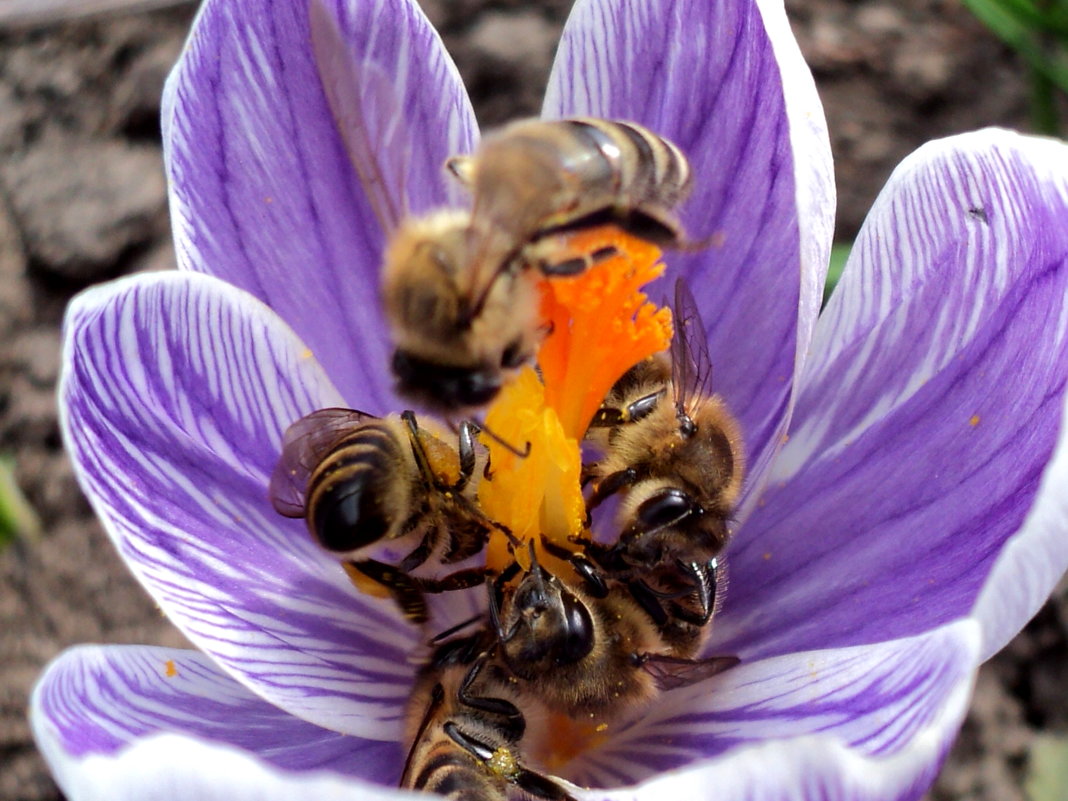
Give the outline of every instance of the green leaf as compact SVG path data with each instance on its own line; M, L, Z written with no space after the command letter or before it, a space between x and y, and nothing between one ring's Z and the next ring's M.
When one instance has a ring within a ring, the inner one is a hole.
M15 479L14 472L14 460L4 456L0 461L0 546L5 546L17 538L32 540L38 538L41 532L41 524L36 512L23 495Z
M825 306L841 276L847 260L853 246L851 242L833 244L830 255L829 267L825 284L822 302Z
M1068 91L1068 54L1062 49L1052 49L1048 52L1043 48L1038 34L1054 25L1059 25L1063 15L1058 13L1044 14L1034 7L1026 11L1026 4L1018 2L1000 2L996 0L964 0L965 5L1002 40L1021 55L1033 68L1041 73L1063 90ZM1068 32L1061 32L1063 36L1068 36ZM1036 21L1034 14L1039 15Z

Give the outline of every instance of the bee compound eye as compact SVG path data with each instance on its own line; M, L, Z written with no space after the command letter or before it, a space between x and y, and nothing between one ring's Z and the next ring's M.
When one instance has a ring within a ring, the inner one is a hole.
M594 646L595 632L593 622L586 604L569 592L564 592L561 597L561 603L564 620L554 661L560 665L576 663L589 654Z
M651 531L675 524L691 514L699 511L699 507L689 493L677 488L671 488L662 491L642 503L636 513L636 522L642 531Z
M382 496L377 487L369 487L367 482L358 476L328 489L317 499L311 521L313 534L323 548L336 553L351 552L371 545L386 537L392 523L392 517L382 504Z

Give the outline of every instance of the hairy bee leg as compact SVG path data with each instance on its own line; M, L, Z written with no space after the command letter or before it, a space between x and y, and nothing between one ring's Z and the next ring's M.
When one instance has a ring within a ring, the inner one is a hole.
M456 590L467 589L484 583L489 572L484 566L456 571L439 579L427 578L417 578L413 579L417 587L424 592L434 594Z
M485 764L490 771L534 796L552 801L574 801L573 797L561 786L547 777L520 766L511 767L507 772L500 772L492 767L492 760L498 757L500 749L495 749L490 745L466 733L454 721L448 721L444 727L445 733L462 748Z
M458 450L460 466L458 479L451 489L455 492L460 492L465 488L473 474L476 465L475 440L477 429L470 421L464 421L459 425L458 438Z
M433 472L424 448L419 438L419 430L417 421L414 411L406 410L401 413L400 417L407 426L412 452L422 476L429 478L433 484Z
M587 503L587 513L591 512L608 498L624 488L637 482L639 473L633 468L626 468L606 477L595 486L594 490Z
M353 580L352 571L359 573L385 588L401 609L406 619L415 624L425 623L429 616L425 599L415 579L389 565L373 560L343 562L342 566Z
M478 658L465 675L457 693L457 698L461 705L498 718L498 729L505 738L508 743L517 743L526 731L526 721L521 711L512 703L506 699L496 697L476 695L472 690L490 655L487 651Z

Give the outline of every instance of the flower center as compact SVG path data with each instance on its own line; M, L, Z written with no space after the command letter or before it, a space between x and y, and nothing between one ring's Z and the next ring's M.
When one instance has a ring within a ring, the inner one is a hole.
M615 382L634 364L669 347L672 331L670 310L650 303L640 288L664 272L659 249L610 225L566 235L566 246L580 253L612 253L574 277L556 277L542 282L542 317L549 331L538 353L539 374L529 367L507 386L487 412L486 425L502 440L523 451L529 442L529 453L520 456L489 437L482 436L489 453L489 471L479 487L479 503L488 517L508 527L517 538L524 541L544 535L554 542L571 548L568 537L581 533L585 526L585 506L581 484L581 441L592 417ZM487 566L500 571L513 559L504 536L493 536L487 549Z

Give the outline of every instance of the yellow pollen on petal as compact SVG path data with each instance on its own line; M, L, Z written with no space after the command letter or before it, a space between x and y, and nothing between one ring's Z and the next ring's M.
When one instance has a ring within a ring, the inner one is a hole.
M170 678L177 676L178 672L174 660L166 660L164 664L165 676Z
M489 452L489 473L479 486L479 503L488 517L507 527L517 539L538 541L542 534L557 544L573 548L568 538L581 533L585 526L585 504L581 487L581 442L590 420L615 382L633 365L669 347L672 331L670 310L650 303L640 288L664 273L659 249L610 225L566 236L568 248L581 254L612 252L577 276L549 278L542 283L542 317L549 331L538 353L539 374L529 367L504 388L486 415L486 426L512 449L483 434L482 440ZM512 560L507 539L493 536L487 550L487 566L498 571ZM530 447L526 457L514 453Z

